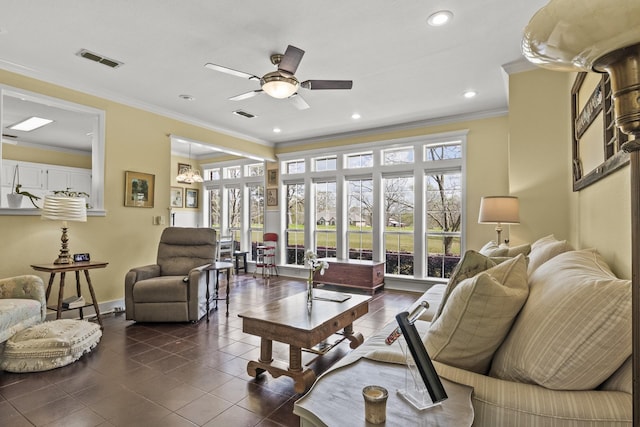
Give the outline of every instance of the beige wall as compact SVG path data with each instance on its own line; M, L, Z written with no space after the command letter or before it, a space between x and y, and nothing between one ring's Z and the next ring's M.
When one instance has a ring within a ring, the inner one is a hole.
M24 147L17 145L5 144L2 148L2 158L5 159L22 161L80 168L92 169L92 160L90 154L79 154L48 150L30 147Z
M510 76L510 103L509 110L510 156L509 185L513 194L520 197L522 225L511 228L518 240L531 242L542 236L553 233L559 238L569 240L575 248L596 248L605 258L618 277L631 278L630 254L631 246L630 226L629 173L628 166L578 192L572 192L571 159L570 92L576 74L550 71L540 69Z
M520 225L512 227L515 242L532 242L545 235L553 234L560 239L570 239L569 217L571 188L571 159L569 98L570 74L543 70L535 70L509 76L509 183L511 194L520 198Z

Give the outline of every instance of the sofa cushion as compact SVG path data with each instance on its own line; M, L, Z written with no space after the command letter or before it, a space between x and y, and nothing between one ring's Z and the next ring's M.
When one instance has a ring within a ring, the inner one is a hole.
M42 322L41 304L38 300L17 298L8 298L6 299L0 299L0 343L5 341L11 337L16 333L28 327Z
M16 334L6 342L0 366L4 370L12 372L33 372L47 370L67 365L80 358L83 354L87 353L97 345L102 335L99 325L91 322L71 319L60 319L39 324L28 328Z
M452 292L442 313L431 325L424 339L427 350L433 359L450 365L480 373L486 373L489 369L493 354L503 341L510 329L515 317L527 299L528 290L525 260L523 254L491 268L459 283Z
M616 278L600 255L594 250L563 252L539 267L529 279L530 289L529 297L506 340L496 353L489 375L508 380L538 384L551 389L562 390L581 390L594 389L613 374L631 354L631 281Z
M540 266L552 258L560 254L573 249L569 243L565 240L559 241L561 240L556 239L554 235L548 235L538 240L531 245L531 250L529 254L529 261L527 269L527 272L529 276Z
M465 252L453 271L448 282L438 310L433 318L433 320L440 316L450 295L458 284L463 280L474 276L480 272L484 271L496 265L490 258L477 252L472 250L469 250Z
M508 253L508 246L504 245L499 245L494 241L490 241L481 248L478 252L483 255L489 257L506 257Z

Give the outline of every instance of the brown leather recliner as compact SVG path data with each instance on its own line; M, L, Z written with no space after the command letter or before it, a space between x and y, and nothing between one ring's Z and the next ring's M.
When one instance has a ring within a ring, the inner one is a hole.
M131 269L125 276L125 299L126 319L141 322L196 322L206 314L206 273L204 268L215 261L216 251L216 231L209 228L188 228L170 227L163 230L158 248L157 263Z

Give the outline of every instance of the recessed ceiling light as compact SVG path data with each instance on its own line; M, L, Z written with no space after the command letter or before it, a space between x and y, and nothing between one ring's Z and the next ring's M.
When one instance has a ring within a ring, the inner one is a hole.
M427 23L432 26L442 26L448 23L453 17L453 12L446 10L442 10L434 13L429 16L427 20Z
M180 94L179 97L181 99L189 101L193 101L195 98L193 96L186 94Z
M276 133L280 133L281 131L281 129L277 127L275 127L274 129L273 127L273 132Z
M358 113L353 113L351 117L352 119L356 120L361 118L361 115Z
M10 126L9 125L9 129L23 131L27 132L32 131L53 122L53 120L34 116L27 119Z
M475 97L477 94L477 92L472 90L468 90L463 93L463 96L468 99Z

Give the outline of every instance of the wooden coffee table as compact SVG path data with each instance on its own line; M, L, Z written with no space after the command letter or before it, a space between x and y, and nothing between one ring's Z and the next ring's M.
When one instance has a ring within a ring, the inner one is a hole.
M294 390L301 394L315 382L316 374L309 368L302 368L302 349L311 349L342 329L342 339L321 351L311 350L316 353L324 353L344 339L349 339L351 348L357 348L363 341L362 334L353 332L353 322L368 312L369 296L337 293L322 290L324 296L337 295L350 295L349 299L343 302L320 300L314 300L310 311L307 306L305 292L272 302L264 306L239 314L243 322L243 332L261 337L260 357L258 361L250 361L247 366L248 374L255 377L266 371L274 377L285 375L294 379ZM289 344L289 364L272 358L272 341Z

